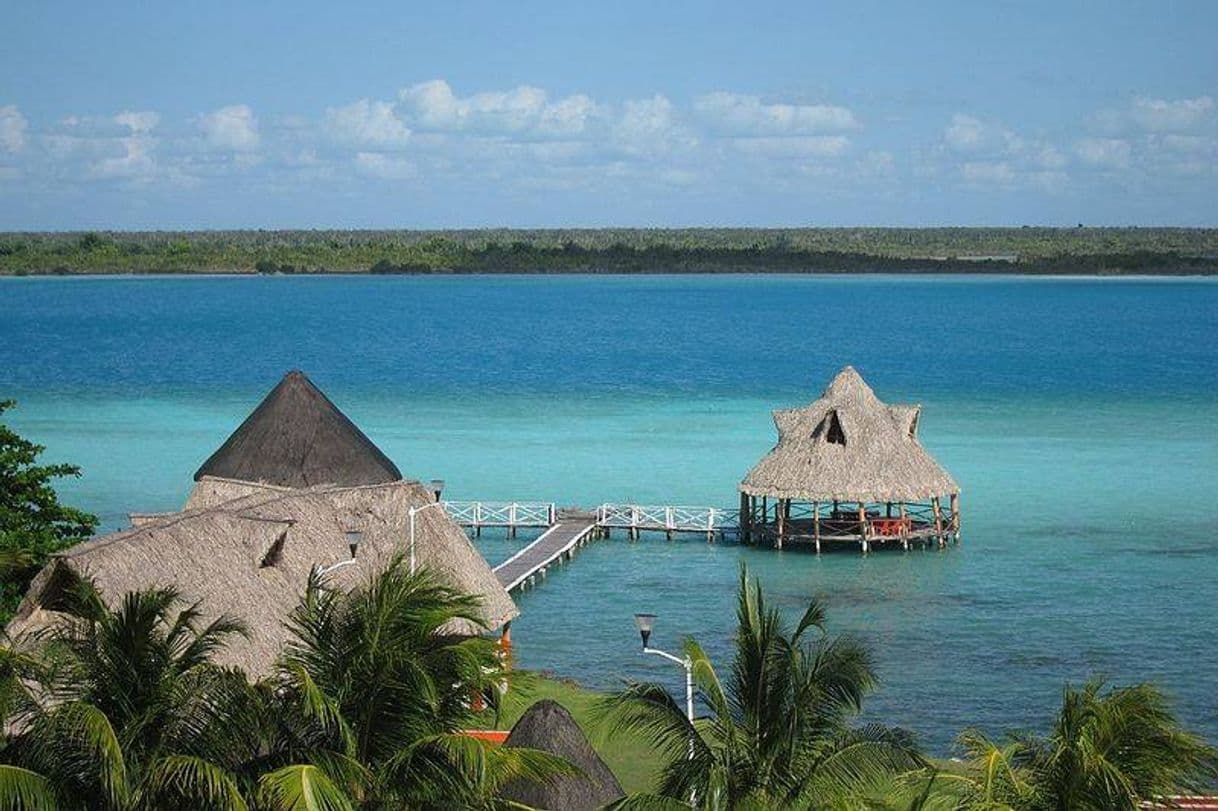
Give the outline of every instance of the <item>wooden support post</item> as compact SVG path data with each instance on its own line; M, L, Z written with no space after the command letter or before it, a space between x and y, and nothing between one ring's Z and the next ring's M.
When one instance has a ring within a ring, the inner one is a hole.
M937 495L932 498L932 507L934 519L934 528L937 541L940 548L944 547L943 525L942 516L942 509L940 499Z
M909 546L909 528L907 522L906 505L902 502L899 509L900 525L901 538L904 550L908 550Z
M819 505L819 501L813 501L813 533L816 551L817 554L820 554L821 549Z
M475 536L476 538L480 538L481 532L481 528L482 528L480 524L479 524L475 526Z
M776 548L780 550L783 548L783 544L786 531L786 523L787 511L786 506L790 502L780 498L776 506L777 520Z
M749 525L751 522L750 505L751 497L742 492L740 495L740 503L738 523L741 541L747 543L749 539Z
M960 518L959 493L952 493L950 496L950 504L952 527L955 542L959 544L961 532L960 529L961 523Z
M867 535L867 522L864 503L859 502L858 507L858 515L860 526L860 536L862 552L866 555L869 551L869 545Z

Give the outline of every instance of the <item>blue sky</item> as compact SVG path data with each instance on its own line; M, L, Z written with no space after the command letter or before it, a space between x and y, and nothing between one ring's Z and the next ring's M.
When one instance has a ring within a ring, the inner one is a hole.
M1218 226L1218 2L810 2L787 3L574 2L326 3L11 3L0 27L0 229L318 227L1118 224Z

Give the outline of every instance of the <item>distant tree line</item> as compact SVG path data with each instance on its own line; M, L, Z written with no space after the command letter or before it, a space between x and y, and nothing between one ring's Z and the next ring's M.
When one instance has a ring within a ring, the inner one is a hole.
M377 273L535 273L910 272L1145 274L1218 274L1218 229L1158 228L1022 228L597 229L402 231L263 231L0 233L0 274L179 273L216 272L277 274L354 272Z

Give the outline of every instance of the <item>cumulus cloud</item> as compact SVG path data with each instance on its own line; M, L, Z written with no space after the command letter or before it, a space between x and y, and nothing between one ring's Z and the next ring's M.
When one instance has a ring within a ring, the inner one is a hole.
M341 142L363 145L387 147L404 145L412 134L410 128L394 113L394 105L388 102L363 99L347 106L327 109L325 117L327 129L333 138Z
M1132 151L1132 145L1127 140L1112 138L1085 138L1078 140L1075 144L1075 154L1087 165L1104 168L1122 169L1129 167Z
M26 131L29 123L15 105L0 106L0 149L7 152L14 153L22 151L26 144Z
M413 162L400 157L374 152L358 152L355 158L355 164L357 171L366 176L382 179L399 180L413 178L417 173L417 167Z
M972 184L988 184L1009 185L1015 182L1017 178L1016 170L1007 162L968 161L961 165L961 174L965 181Z
M257 119L249 106L242 104L223 107L203 116L198 124L207 144L214 148L227 151L240 152L252 151L258 147L260 139Z
M88 175L95 179L129 179L136 180L149 179L157 173L156 161L152 153L155 145L155 139L142 135L133 135L119 139L119 143L122 149L122 154L105 158L92 164Z
M955 113L944 132L944 141L952 151L963 152L999 151L1014 152L1020 150L1024 146L1023 139L1011 130L997 123L987 122L967 114Z
M694 111L702 122L716 132L734 135L805 135L852 130L858 127L858 121L851 110L839 106L778 103L766 104L757 96L731 93L721 91L699 97L694 104Z
M464 97L457 96L447 81L436 79L411 86L399 92L399 101L406 119L418 128L436 131L462 131L486 134L530 133L551 137L580 135L598 108L589 97L580 94L551 102L545 90L525 84L510 90L482 92Z
M1214 102L1211 96L1202 96L1194 99L1170 100L1147 98L1137 98L1132 105L1131 116L1136 123L1147 130L1158 131L1172 131L1188 129L1208 119L1214 110Z
M790 157L831 157L844 154L850 148L850 139L845 136L837 135L827 136L759 137L745 137L732 139L732 147L747 154L773 158Z
M158 125L160 118L159 113L148 111L138 112L124 111L113 116L113 121L120 126L125 127L132 133L148 133Z
M624 103L613 127L612 137L617 146L629 154L644 155L668 152L681 147L692 148L698 141L679 124L675 107L666 97L658 94L649 99L630 100Z

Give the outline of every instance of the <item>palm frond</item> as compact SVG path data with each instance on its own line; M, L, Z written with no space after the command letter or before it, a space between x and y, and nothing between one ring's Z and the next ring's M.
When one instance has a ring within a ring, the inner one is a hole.
M247 811L247 805L233 776L218 766L198 757L179 755L171 755L154 761L145 774L135 798L135 808L151 811L173 807L204 808L220 811Z
M263 776L258 783L258 806L266 811L353 811L355 806L351 799L316 766L308 763L284 767Z
M57 796L48 780L36 772L13 765L0 764L0 811L57 811L59 805Z

